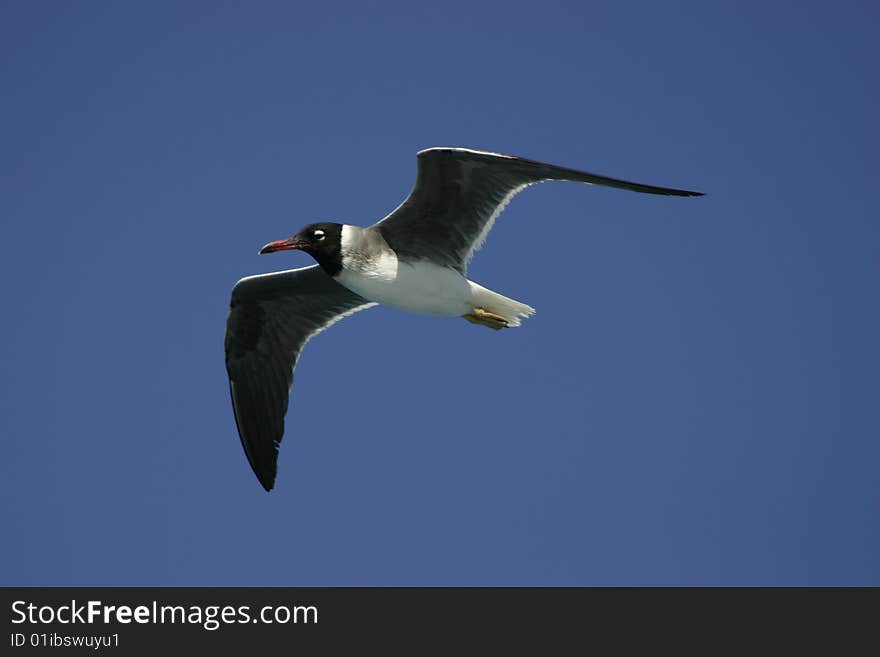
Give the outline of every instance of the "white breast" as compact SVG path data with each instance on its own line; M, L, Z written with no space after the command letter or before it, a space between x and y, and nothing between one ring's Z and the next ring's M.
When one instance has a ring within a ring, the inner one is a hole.
M459 316L471 311L471 288L467 279L454 270L425 261L409 263L399 260L394 252L389 249L365 259L351 255L351 237L344 228L342 234L342 271L336 276L336 280L366 299L414 313L444 316Z

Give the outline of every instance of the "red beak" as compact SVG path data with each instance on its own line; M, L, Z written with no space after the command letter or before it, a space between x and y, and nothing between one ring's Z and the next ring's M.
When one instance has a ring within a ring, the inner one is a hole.
M260 249L259 254L265 254L279 251L300 249L307 245L296 237L288 238L274 241L265 245Z

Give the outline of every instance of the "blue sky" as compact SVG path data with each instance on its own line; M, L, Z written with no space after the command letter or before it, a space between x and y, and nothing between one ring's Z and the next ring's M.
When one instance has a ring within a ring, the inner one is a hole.
M723 585L880 584L880 415L878 167L877 8L872 3L446 3L17 2L0 8L0 220L3 226L0 412L4 457L0 462L0 583L7 585ZM705 191L702 199L664 198L564 183L540 185L515 198L471 266L470 278L538 308L522 328L495 333L466 323L374 309L344 321L309 344L299 365L275 491L266 495L251 472L239 443L229 402L222 347L229 292L240 276L309 264L305 253L256 256L259 246L321 219L368 225L395 207L413 185L416 151L436 144L485 148L650 183Z

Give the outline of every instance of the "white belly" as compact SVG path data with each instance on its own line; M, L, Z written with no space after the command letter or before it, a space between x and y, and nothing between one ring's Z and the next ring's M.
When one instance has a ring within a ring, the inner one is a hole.
M458 272L423 261L412 264L401 262L393 255L389 254L373 267L367 270L354 271L345 269L337 275L336 280L366 299L414 313L443 316L460 316L472 311L470 282Z

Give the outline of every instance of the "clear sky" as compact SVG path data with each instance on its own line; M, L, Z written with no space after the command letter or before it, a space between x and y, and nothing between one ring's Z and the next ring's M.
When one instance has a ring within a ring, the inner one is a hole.
M0 584L11 585L723 585L880 584L880 359L878 163L877 4L850 3L508 3L4 2L0 8L0 241L2 458L0 462ZM665 198L561 182L534 187L513 200L471 266L470 278L538 308L522 328L496 333L458 319L425 318L379 307L345 320L309 344L299 365L275 491L265 494L246 463L231 412L222 346L230 289L241 276L311 264L302 252L257 256L258 247L320 219L368 225L392 210L412 188L416 150L439 145L490 149L648 183L705 191L704 199Z

